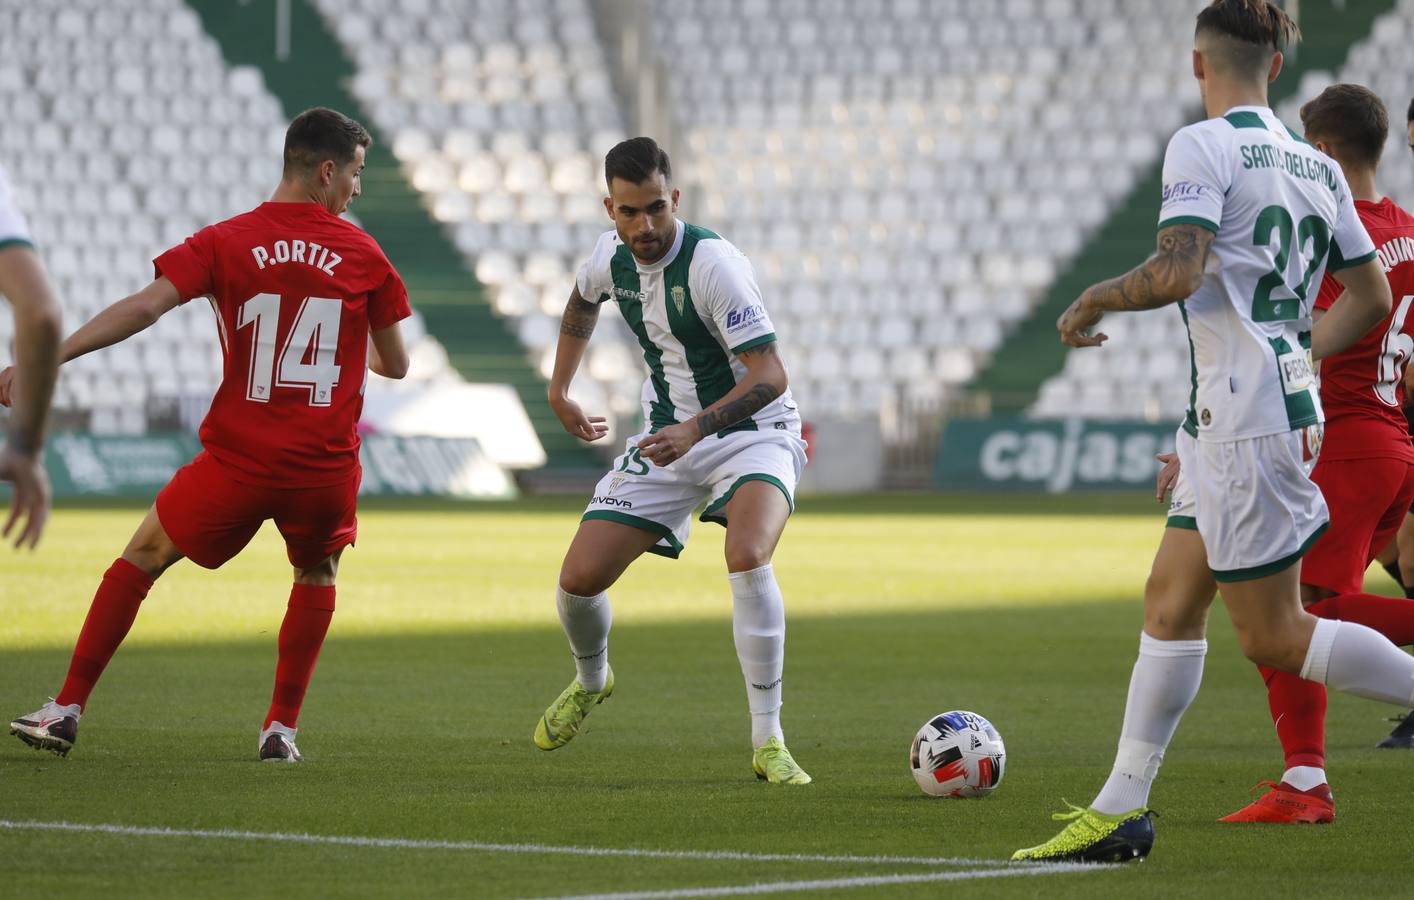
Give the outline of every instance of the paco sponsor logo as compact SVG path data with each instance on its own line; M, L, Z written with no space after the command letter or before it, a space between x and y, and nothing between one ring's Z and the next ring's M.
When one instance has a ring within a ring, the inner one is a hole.
M1202 184L1186 181L1181 181L1164 185L1162 193L1162 202L1166 204L1172 202L1180 203L1197 201L1205 198L1206 188Z
M734 333L753 325L765 318L765 311L762 305L757 304L743 309L732 310L729 314L727 320L727 330L729 334Z

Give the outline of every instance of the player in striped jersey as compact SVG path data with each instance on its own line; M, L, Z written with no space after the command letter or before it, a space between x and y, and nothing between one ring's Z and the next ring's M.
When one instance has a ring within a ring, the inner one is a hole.
M24 523L16 538L16 547L37 545L50 509L50 487L42 462L42 448L47 417L57 375L61 322L60 310L43 267L33 248L27 224L15 203L4 169L0 169L0 295L7 297L15 312L15 368L17 372L7 440L0 450L0 481L10 482L13 490L10 513L2 531L7 538L21 519ZM9 383L0 388L0 405L11 406L12 398Z
M1324 421L1311 362L1347 349L1391 311L1390 289L1338 165L1291 132L1267 107L1267 86L1280 72L1283 50L1299 33L1290 18L1270 0L1215 0L1197 16L1193 68L1209 118L1177 131L1165 154L1157 253L1133 271L1087 289L1057 322L1062 340L1073 347L1098 346L1106 336L1088 333L1108 310L1158 308L1178 301L1188 331L1192 366L1190 408L1176 441L1182 465L1171 512L1146 590L1144 628L1130 684L1119 746L1110 776L1090 806L1059 815L1070 823L1049 842L1015 852L1013 859L1119 861L1145 857L1154 842L1148 795L1179 721L1198 691L1206 649L1206 620L1215 589L1220 590L1244 652L1251 661L1369 698L1403 704L1414 700L1414 661L1376 631L1353 622L1314 618L1301 607L1299 562L1327 525L1326 503L1305 472L1301 431ZM1313 328L1310 305L1327 268L1346 292Z
M805 784L811 780L786 750L779 717L784 653L784 609L770 560L793 507L793 494L806 458L799 419L774 331L749 262L735 247L712 232L676 219L679 191L672 187L670 159L652 139L640 137L619 144L606 155L607 211L616 228L603 234L581 270L565 312L549 391L552 407L569 433L591 442L607 432L604 418L587 416L567 395L604 302L615 302L639 342L650 374L643 388L645 430L627 441L626 451L599 483L560 570L556 605L576 663L577 676L538 721L533 739L539 748L551 751L573 740L590 708L611 696L615 681L606 656L611 617L606 591L644 551L676 558L684 547L694 510L705 501L700 519L727 526L725 553L733 599L733 630L751 712L754 773L770 783Z

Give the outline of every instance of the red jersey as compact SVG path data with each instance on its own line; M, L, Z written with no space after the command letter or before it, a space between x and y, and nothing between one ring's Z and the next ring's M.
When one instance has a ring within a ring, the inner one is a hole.
M1403 410L1403 373L1414 352L1414 260L1414 218L1387 197L1378 203L1355 200L1357 212L1377 249L1378 258L1389 280L1394 300L1391 315L1348 349L1320 362L1320 391L1327 422L1319 457L1326 459L1400 458L1414 463L1414 452ZM1329 309L1344 289L1327 273L1320 288L1315 308Z
M205 228L154 260L155 271L175 284L183 302L206 295L215 310L224 356L223 378L198 435L209 454L258 485L317 487L348 480L357 469L360 440L355 430L363 404L369 331L387 327L410 315L405 286L377 243L362 230L314 203L265 203L247 213Z

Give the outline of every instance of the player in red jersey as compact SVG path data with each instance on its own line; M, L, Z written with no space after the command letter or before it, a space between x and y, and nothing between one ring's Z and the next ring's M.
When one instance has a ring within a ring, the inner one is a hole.
M1338 83L1303 106L1301 115L1307 139L1339 162L1350 185L1358 214L1376 247L1395 299L1390 315L1356 344L1320 363L1320 389L1327 420L1312 479L1319 486L1330 508L1331 526L1303 559L1300 579L1303 601L1314 616L1357 622L1379 631L1396 644L1414 644L1414 601L1361 593L1366 567L1394 537L1414 501L1414 456L1403 411L1405 369L1414 351L1414 218L1376 190L1376 170L1388 132L1388 114L1378 96L1361 86ZM1270 709L1288 766L1279 784L1250 805L1221 820L1229 822L1320 823L1334 821L1334 805L1324 769L1325 687L1319 682L1259 666L1267 685ZM1341 286L1327 275L1315 304L1317 317L1339 300Z
M274 695L258 741L261 760L298 762L295 723L334 608L335 577L341 552L356 536L356 496L360 479L357 427L368 369L394 379L405 376L409 362L397 322L411 314L404 284L373 238L339 216L360 193L360 176L370 136L362 125L332 110L315 107L295 117L286 134L283 177L271 200L249 212L204 229L155 259L155 280L141 291L105 309L63 342L62 361L114 344L152 325L160 316L192 298L207 297L215 311L224 354L223 378L199 434L205 450L173 476L120 556L105 573L78 639L66 680L56 697L35 713L12 721L10 730L27 744L67 756L76 738L78 722L96 682L129 629L154 580L183 556L214 570L241 551L266 519L274 519L286 543L295 581L280 633ZM7 390L11 374L0 374L0 391Z

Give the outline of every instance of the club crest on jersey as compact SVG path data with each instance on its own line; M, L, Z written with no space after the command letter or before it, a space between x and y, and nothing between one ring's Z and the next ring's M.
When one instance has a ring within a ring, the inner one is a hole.
M686 302L686 290L681 286L673 286L670 292L676 309L679 315L683 314Z

